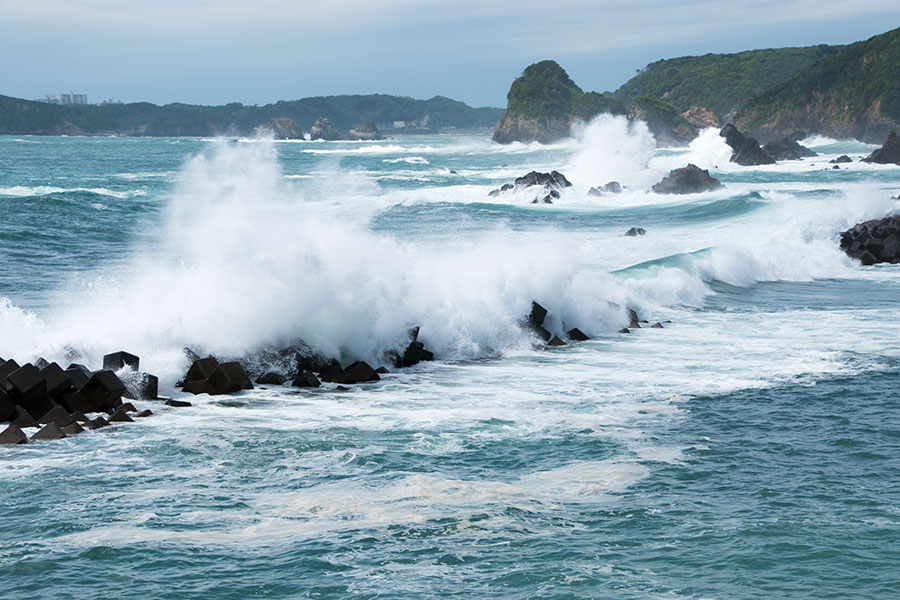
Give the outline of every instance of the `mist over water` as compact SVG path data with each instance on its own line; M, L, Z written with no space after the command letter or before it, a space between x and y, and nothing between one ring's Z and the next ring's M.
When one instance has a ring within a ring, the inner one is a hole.
M860 267L838 250L837 237L847 226L894 211L900 173L856 162L833 172L826 161L841 154L866 154L867 145L828 139L804 140L821 156L755 169L730 165L728 148L714 130L706 130L686 149L658 149L646 126L606 115L582 126L564 144L498 146L480 137L440 136L368 142L328 142L0 137L0 240L6 253L0 272L0 357L98 364L103 354L121 349L136 353L170 395L187 366L182 348L229 358L302 340L326 355L381 364L384 352L402 347L412 326L437 359L344 392L268 386L226 397L191 396L192 408L174 410L152 402L136 403L158 413L146 420L55 442L0 449L0 491L9 520L1 528L0 573L19 597L50 597L46 589L65 584L87 597L102 597L105 583L84 574L116 571L125 579L119 598L167 597L174 577L182 596L228 598L505 596L512 597L722 598L815 597L825 582L845 598L884 597L892 589L900 529L892 483L900 475L893 396L900 357L900 279L894 266ZM489 197L487 192L532 170L561 170L573 184L553 205L532 205L524 195ZM670 170L693 162L726 185L724 189L688 196L657 195L649 189ZM534 299L550 310L546 326L558 334L577 326L591 341L543 350L521 325ZM627 306L665 328L618 333L628 322ZM619 195L591 196L587 190L614 180L625 186ZM107 159L76 163L61 159L89 152ZM645 236L624 237L630 227L645 227ZM863 569L869 579L848 584ZM771 564L795 564L788 573Z

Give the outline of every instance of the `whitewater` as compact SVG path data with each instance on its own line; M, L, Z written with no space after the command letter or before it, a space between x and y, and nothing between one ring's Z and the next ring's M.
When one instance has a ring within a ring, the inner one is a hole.
M898 210L900 167L859 163L875 146L818 137L801 141L819 156L760 167L738 167L717 130L706 130L687 148L659 148L645 125L603 115L555 145L497 144L476 135L409 136L375 142L282 142L265 139L3 137L0 146L0 357L97 365L105 353L124 349L140 356L142 369L160 376L160 393L194 403L176 410L151 401L134 402L156 413L150 418L61 440L0 448L0 580L11 597L177 598L868 598L896 596L900 558L900 431L896 391L900 378L900 266L861 267L837 246L841 230ZM175 385L189 365L184 349L236 360L301 341L325 355L389 367L382 381L341 390L328 383L313 391L269 385L229 396L185 396ZM532 205L528 194L487 195L531 170L563 172L572 183L552 205ZM692 162L725 184L713 192L672 197L649 191L670 170ZM549 309L547 327L560 333L577 326L592 340L546 349L523 324L534 300ZM400 370L385 362L385 352L402 348L413 326L437 360ZM587 190L614 180L625 187L620 195L593 196ZM630 307L649 323L627 334ZM829 161L844 153L855 159L835 170ZM645 228L646 236L625 237L630 227Z

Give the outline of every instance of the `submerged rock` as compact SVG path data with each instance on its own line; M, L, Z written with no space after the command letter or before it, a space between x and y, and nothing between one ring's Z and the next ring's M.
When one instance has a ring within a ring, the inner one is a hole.
M646 230L642 228L638 227L632 227L623 235L630 237L642 236L646 234Z
M722 183L710 176L708 170L703 170L693 164L689 164L685 167L672 170L665 178L651 188L654 192L660 194L687 194L705 192L723 187Z
M866 158L862 159L865 162L880 164L896 164L900 165L900 137L892 130L881 148L876 150Z

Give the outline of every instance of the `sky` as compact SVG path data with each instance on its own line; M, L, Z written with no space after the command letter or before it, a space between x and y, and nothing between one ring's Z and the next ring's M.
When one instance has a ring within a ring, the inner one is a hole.
M262 104L319 95L384 93L426 98L441 94L477 106L505 106L510 83L530 63L549 58L557 60L584 90L613 91L649 62L679 56L775 47L852 43L900 26L900 3L896 0L632 0L626 3L601 0L523 0L504 2L485 0L159 0L0 0L0 94L33 99L60 92L84 93L92 103L106 98L159 103L224 104L230 102Z

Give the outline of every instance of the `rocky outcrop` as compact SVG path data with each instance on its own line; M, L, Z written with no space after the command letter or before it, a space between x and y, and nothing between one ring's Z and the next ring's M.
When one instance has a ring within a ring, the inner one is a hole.
M859 224L842 233L840 239L841 249L850 257L858 260L864 265L870 265L878 263L900 263L900 215L894 215L883 219L867 221Z
M841 164L850 163L853 161L852 160L849 156L845 155L841 155L835 159L830 160L829 163L832 164Z
M368 122L362 124L348 132L348 139L353 140L367 140L371 141L383 139L383 136L377 128L374 122Z
M622 193L623 187L618 181L610 181L604 185L590 188L588 194L592 196L604 196Z
M719 127L720 125L718 118L711 111L704 107L700 106L693 106L682 114L681 116L696 127L701 128Z
M710 176L708 170L703 170L693 164L689 164L685 167L672 170L665 178L651 188L654 192L660 194L690 194L714 190L723 187L722 183Z
M505 184L500 188L490 192L489 197L495 197L507 193L517 193L527 189L532 196L531 204L551 204L556 199L560 199L560 190L573 186L562 173L555 171L544 173L533 171L516 179L514 184Z
M312 126L311 131L311 140L321 140L332 141L344 139L344 136L338 131L327 117L319 117Z
M865 162L880 164L896 164L900 165L900 137L892 130L888 136L882 147L876 150L870 155L862 160Z
M623 234L628 237L633 237L642 236L646 234L646 229L639 227L632 227Z
M667 147L679 147L686 146L697 137L698 133L697 127L684 118L670 103L650 95L642 95L633 103L628 114L630 119L644 121L655 137L658 146Z
M543 117L533 118L518 114L505 114L500 119L493 135L493 141L503 144L509 144L517 141L524 142L536 142L547 144L569 137L572 119L568 117Z
M277 140L304 139L303 132L299 125L294 122L292 118L283 117L279 118L273 118L268 122L256 129L261 133L267 133Z
M727 144L732 148L733 152L730 161L743 166L753 166L769 164L774 164L775 160L762 149L756 139L745 137L733 124L729 123L721 130L720 135L725 138Z
M817 156L817 153L801 145L792 137L785 137L780 140L771 142L765 145L763 150L775 160L799 160L804 158Z

